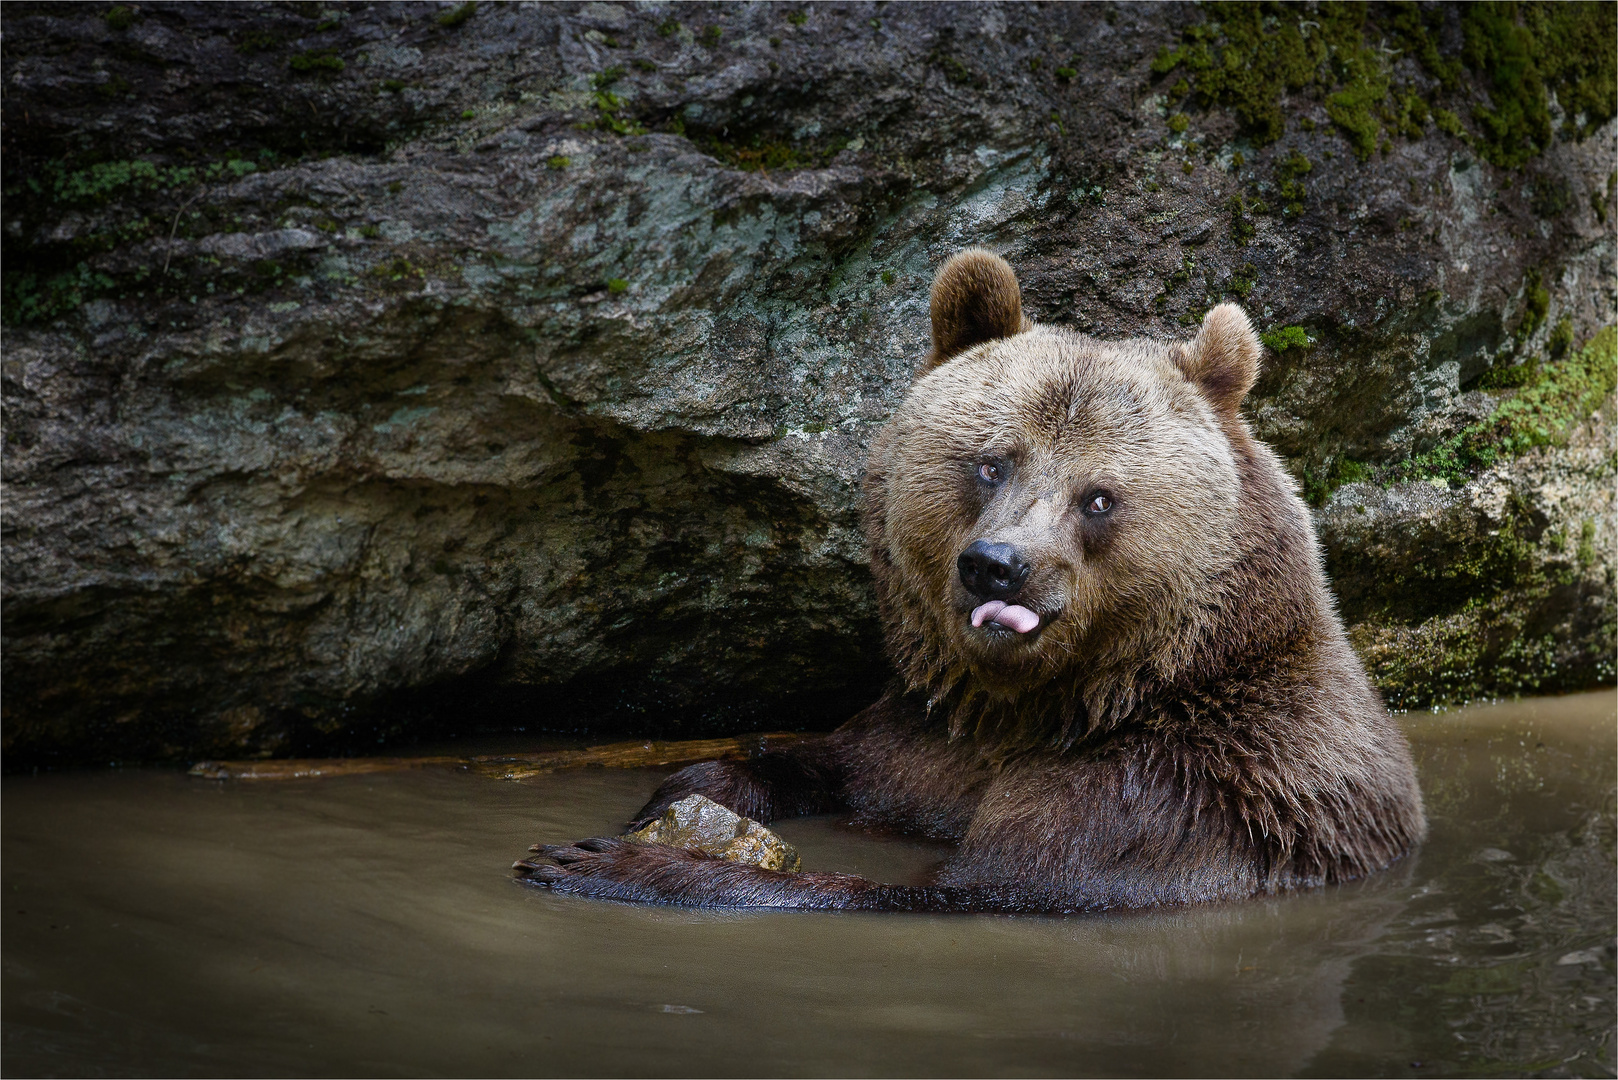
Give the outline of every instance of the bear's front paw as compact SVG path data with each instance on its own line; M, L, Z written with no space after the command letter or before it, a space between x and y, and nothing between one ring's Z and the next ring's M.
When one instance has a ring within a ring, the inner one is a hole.
M512 865L524 882L558 891L609 899L655 903L677 901L685 891L685 878L703 862L714 861L698 853L656 844L639 843L617 838L591 838L568 845L536 845L530 849L552 862L520 860Z

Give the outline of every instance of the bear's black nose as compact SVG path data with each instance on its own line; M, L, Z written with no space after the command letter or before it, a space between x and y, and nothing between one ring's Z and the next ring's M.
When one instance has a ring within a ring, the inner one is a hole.
M1015 548L1008 544L976 540L958 558L957 563L960 579L968 591L984 600L1010 600L1020 591L1032 567L1021 558Z

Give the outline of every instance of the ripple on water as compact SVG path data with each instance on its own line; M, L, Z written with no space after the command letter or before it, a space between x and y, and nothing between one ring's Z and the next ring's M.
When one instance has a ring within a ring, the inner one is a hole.
M8 1074L786 1074L1613 1075L1616 699L1606 692L1406 717L1432 821L1432 836L1416 856L1370 880L1305 895L1211 908L1068 919L708 912L602 904L518 887L503 868L533 840L567 840L614 830L656 784L658 772L565 772L523 786L443 771L287 783L218 785L156 770L8 778L3 789L3 1070ZM916 881L944 854L937 845L863 834L823 817L779 825L810 867Z

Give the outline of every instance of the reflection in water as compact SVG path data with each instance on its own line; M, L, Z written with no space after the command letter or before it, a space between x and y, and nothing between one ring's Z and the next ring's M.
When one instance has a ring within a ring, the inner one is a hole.
M1613 1075L1615 695L1609 692L1407 717L1433 827L1420 854L1375 879L1306 895L1223 907L1070 919L827 913L719 913L606 904L522 889L503 868L530 843L608 832L645 799L659 773L578 772L519 786L466 774L421 772L282 784L218 785L155 771L8 778L4 786L3 1067L6 1074L568 1074L1401 1075L1490 1074ZM810 867L917 881L942 854L935 845L856 832L827 817L779 825Z

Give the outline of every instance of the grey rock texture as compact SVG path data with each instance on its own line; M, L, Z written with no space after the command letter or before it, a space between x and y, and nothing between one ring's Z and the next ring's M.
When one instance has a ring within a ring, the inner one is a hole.
M1316 92L1282 94L1286 136L1261 145L1220 105L1186 106L1181 131L1153 58L1205 15L1170 5L682 5L595 3L450 7L419 5L8 5L5 32L4 743L10 763L284 753L477 727L682 732L836 722L886 678L857 521L863 453L927 349L926 286L942 258L970 243L998 249L1019 269L1030 315L1104 335L1187 336L1210 303L1239 297L1262 329L1302 326L1314 343L1274 354L1246 415L1316 491L1323 546L1357 642L1399 706L1611 680L1615 532L1611 397L1571 438L1440 485L1386 473L1494 408L1480 377L1545 352L1564 321L1578 343L1615 318L1611 120L1583 140L1559 135L1523 169L1500 169L1433 125L1358 161ZM1299 211L1258 213L1288 153L1313 162ZM1414 60L1388 55L1395 76L1425 86ZM1340 484L1348 460L1384 480Z

